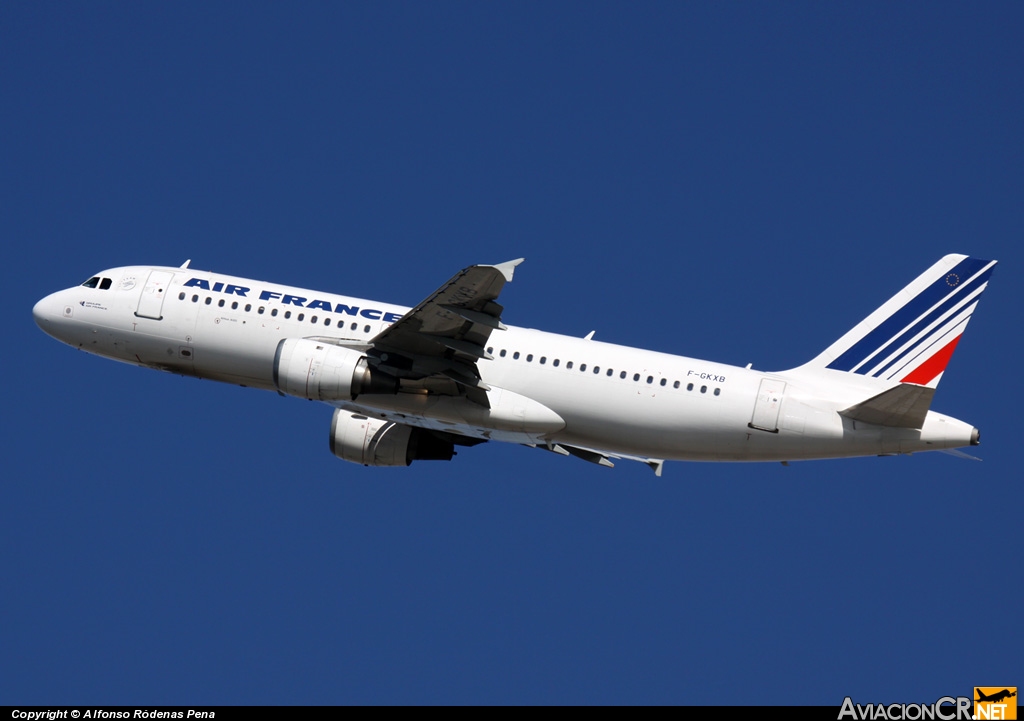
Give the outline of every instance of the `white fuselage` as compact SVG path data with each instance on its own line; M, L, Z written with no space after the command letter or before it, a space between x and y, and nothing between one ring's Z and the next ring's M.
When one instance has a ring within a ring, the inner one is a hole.
M511 326L491 333L487 349L494 359L477 361L480 375L505 410L501 421L462 396L436 396L421 389L390 395L364 395L332 405L405 424L478 438L533 444L558 443L632 457L673 460L738 461L787 460L906 453L971 445L974 429L966 423L930 411L922 429L884 427L850 420L837 412L884 389L876 380L837 371L772 373ZM406 307L188 269L143 266L111 269L100 275L110 280L108 289L78 286L52 294L35 305L34 316L45 332L74 347L127 363L274 391L274 358L280 341L290 338L326 338L357 349L408 311Z

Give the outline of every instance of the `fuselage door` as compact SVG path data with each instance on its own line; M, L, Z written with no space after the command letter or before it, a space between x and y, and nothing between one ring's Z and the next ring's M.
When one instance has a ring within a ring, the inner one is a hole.
M761 382L756 400L750 427L771 432L778 432L777 422L786 385L784 381L765 378Z
M136 316L158 320L162 320L162 307L168 287L173 277L173 272L154 270L150 274L139 300Z

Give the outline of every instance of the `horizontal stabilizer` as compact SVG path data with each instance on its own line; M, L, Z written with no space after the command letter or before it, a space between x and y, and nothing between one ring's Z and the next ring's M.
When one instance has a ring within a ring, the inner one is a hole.
M904 383L839 412L842 416L855 420L884 426L921 429L935 392L934 388L918 385Z

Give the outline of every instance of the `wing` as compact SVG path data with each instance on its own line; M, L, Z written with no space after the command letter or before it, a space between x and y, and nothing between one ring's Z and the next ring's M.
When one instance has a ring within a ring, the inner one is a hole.
M523 258L500 264L471 266L459 272L426 299L369 341L371 356L381 370L410 382L421 381L424 388L441 393L453 383L472 400L487 407L486 386L481 380L476 361L491 358L484 349L493 330L505 330L500 318L503 308L496 301L505 283L512 280L514 270Z

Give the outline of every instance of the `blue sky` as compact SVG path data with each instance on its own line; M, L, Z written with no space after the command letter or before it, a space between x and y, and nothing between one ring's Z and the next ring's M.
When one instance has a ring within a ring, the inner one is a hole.
M0 4L0 220L8 271L0 292L11 321L5 362L0 542L0 704L686 703L929 702L983 685L1024 683L1019 653L1021 576L1019 419L1024 95L1024 8L1018 3L277 3L6 3ZM505 322L741 365L780 370L808 360L937 259L954 251L1002 261L937 392L933 407L981 427L980 464L939 454L790 464L668 464L663 478L625 461L612 470L520 447L489 444L462 451L453 462L371 470L342 462L328 452L329 407L135 368L75 352L42 334L30 318L35 300L114 265L192 263L199 268L413 306L462 266L527 257L503 295Z

